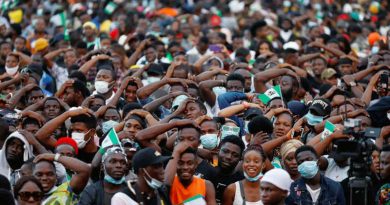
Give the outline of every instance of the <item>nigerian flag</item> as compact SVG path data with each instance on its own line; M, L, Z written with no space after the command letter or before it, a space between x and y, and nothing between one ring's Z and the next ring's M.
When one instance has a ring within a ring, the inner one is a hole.
M105 138L102 143L101 148L105 148L113 145L117 145L121 146L121 144L118 137L116 132L114 128L111 128L109 132L107 134Z
M113 2L109 2L104 9L104 13L108 15L111 15L115 10L118 6L117 4Z
M64 11L59 14L59 15L61 22L61 26L65 27L64 28L64 39L65 41L69 41L70 39L69 32L67 26L67 19L66 12Z
M324 130L321 135L321 141L325 139L335 131L336 126L334 124L327 120L325 123L325 127Z
M281 89L280 90L280 85L277 85L269 89L264 93L259 95L258 98L266 105L271 100L278 97L281 98L282 98Z

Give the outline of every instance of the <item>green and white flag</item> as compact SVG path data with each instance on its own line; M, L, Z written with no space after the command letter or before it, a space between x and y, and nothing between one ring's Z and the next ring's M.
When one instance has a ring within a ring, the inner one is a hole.
M108 15L110 15L115 11L118 6L117 4L113 2L109 2L104 9L104 13Z
M121 144L118 137L116 132L114 128L111 128L109 132L107 134L105 138L102 143L101 148L103 148L103 149L110 146L115 145L119 145L121 148Z
M323 141L325 139L335 131L336 127L334 124L327 120L325 123L325 127L324 130L321 135L321 141Z
M266 105L271 100L278 97L281 98L282 98L281 89L280 90L280 85L277 85L269 89L264 93L259 95L258 98Z
M101 47L100 37L96 37L94 43L93 41L94 46L94 50L100 49Z
M61 24L64 28L64 39L65 41L69 41L70 39L69 32L67 26L67 16L65 11L59 14L61 20Z

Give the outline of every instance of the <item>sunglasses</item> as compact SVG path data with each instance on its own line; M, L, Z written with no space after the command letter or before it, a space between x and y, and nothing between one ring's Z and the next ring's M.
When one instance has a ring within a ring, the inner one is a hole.
M36 201L41 201L43 197L43 193L41 192L35 191L37 192L19 192L18 195L22 201L29 201L30 198L33 197L33 200Z

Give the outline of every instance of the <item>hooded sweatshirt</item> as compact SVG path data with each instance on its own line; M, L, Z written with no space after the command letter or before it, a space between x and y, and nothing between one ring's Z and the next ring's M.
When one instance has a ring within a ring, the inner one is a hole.
M32 147L28 142L24 136L17 131L16 131L12 133L11 133L4 143L2 148L0 151L0 174L4 175L9 180L12 182L16 182L17 179L11 180L11 173L14 171L19 171L17 170L12 170L6 158L6 144L7 146L9 140L13 138L16 138L22 141L24 145L23 148L24 148L23 157L23 161L27 161L29 158L33 157L33 151ZM10 184L14 185L13 183Z

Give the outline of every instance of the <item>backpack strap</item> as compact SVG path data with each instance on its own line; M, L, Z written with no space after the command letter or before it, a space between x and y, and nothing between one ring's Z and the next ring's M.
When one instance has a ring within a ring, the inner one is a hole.
M246 201L245 196L244 187L242 181L239 181L240 192L243 200L243 205L246 205Z

